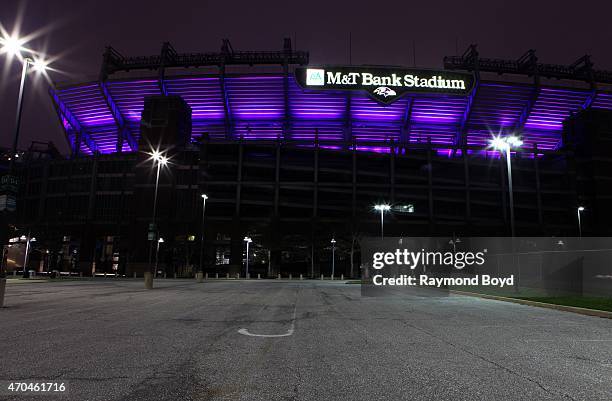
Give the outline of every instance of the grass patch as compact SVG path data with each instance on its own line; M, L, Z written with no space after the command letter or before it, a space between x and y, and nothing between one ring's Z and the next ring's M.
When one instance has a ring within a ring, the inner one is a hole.
M559 305L579 307L583 308L607 311L612 312L612 298L600 297L563 296L557 297L514 297L516 298L539 302Z

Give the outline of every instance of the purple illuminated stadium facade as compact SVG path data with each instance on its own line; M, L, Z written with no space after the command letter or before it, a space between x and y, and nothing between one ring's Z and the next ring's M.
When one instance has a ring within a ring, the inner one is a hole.
M436 71L373 66L311 66L307 52L293 50L289 39L282 50L269 52L235 52L227 40L219 53L178 53L166 42L159 56L125 57L109 47L105 53L98 81L54 86L49 91L72 151L69 156L23 157L18 164L21 182L16 224L32 233L57 261L83 273L116 271L130 275L148 270L149 241L157 235L165 239L160 260L168 274L191 275L200 262L209 274L241 273L245 235L253 238L254 255L253 273L329 275L329 239L334 237L347 256L358 237L380 235L380 219L372 205L384 203L392 207L385 219L385 236L510 236L513 220L517 236L577 236L576 207L583 206L581 233L586 236L612 235L612 188L609 184L612 167L612 72L596 70L587 55L570 65L541 64L531 50L517 60L482 59L473 45L461 56L444 58L444 69ZM335 83L315 90L303 82L324 68L328 72L364 70L384 79L399 71L430 71L434 76L465 77L463 94L446 90L424 92L394 84L393 93L365 86L338 89ZM513 209L510 205L506 159L488 146L493 135L519 135L525 143L512 152ZM152 161L145 155L153 144L172 160L160 173L158 197ZM353 274L346 258L336 264L336 273ZM196 244L201 234L205 240L202 257ZM202 194L207 194L204 225L202 221ZM152 203L158 205L152 226Z
M467 96L440 94L409 94L389 105L382 105L365 94L348 92L333 93L302 89L297 84L293 75L286 71L278 73L227 73L119 79L108 79L76 85L59 87L50 91L72 149L80 136L79 151L84 154L136 151L144 99L153 95L179 95L188 103L192 111L192 138L196 140L205 132L212 140L220 139L316 141L349 141L362 150L388 151L389 143L410 144L429 143L442 147L486 147L493 133L508 132L521 134L526 148L552 150L559 148L562 141L562 122L572 114L588 107L612 110L612 93L604 90L595 90L593 85L588 83L574 87L540 82L540 77L530 78L525 82L502 82L479 77L474 90Z

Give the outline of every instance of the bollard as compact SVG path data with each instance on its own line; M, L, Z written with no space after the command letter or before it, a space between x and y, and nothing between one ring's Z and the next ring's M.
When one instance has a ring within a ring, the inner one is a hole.
M344 276L345 275L341 274L341 278L339 279L344 280Z
M334 280L334 276L332 274L330 277L330 280L334 281L332 280Z
M279 272L277 279L281 280L279 279L281 279L281 275Z
M201 283L203 280L203 273L201 272L197 272L196 275L196 281L197 283Z
M2 308L4 303L5 290L6 286L6 281L7 281L5 277L0 277L0 308Z
M324 278L323 274L322 273L320 279L323 280Z
M16 277L17 273L17 272L15 269L13 272L13 276Z
M257 275L257 279L261 279L261 277L259 273Z
M146 272L145 271L144 276L145 289L152 289L153 287L153 274L150 272Z
M137 274L135 271L133 274L133 278L136 279L137 278Z
M300 280L303 280L303 276L304 275L300 274Z
M229 273L226 273L226 279L229 279L230 277Z
M174 279L178 278L177 277L177 275L175 272L173 276L174 276Z
M289 280L292 280L292 274L289 274Z
M219 274L217 272L215 275L216 280L217 279L219 278Z
M83 275L83 272L80 272L79 274L79 278L80 276L82 279Z
M245 278L248 279L250 279L250 273L246 274Z
M208 280L208 273L206 273L204 279L207 280Z

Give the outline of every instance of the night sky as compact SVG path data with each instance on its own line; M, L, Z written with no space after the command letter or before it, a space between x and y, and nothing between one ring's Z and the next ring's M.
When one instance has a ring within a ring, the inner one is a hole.
M612 29L609 24L612 7L609 1L542 1L538 0L492 1L346 1L238 1L172 0L160 1L106 0L102 1L72 0L0 0L0 24L11 33L17 20L22 19L20 33L27 34L40 30L44 32L26 46L35 49L44 49L52 57L59 57L53 65L63 73L51 72L50 78L56 82L97 80L104 46L111 45L125 55L158 55L163 41L170 41L178 52L219 51L222 38L230 39L235 50L281 50L284 36L297 41L297 48L310 51L310 62L324 64L349 63L349 31L352 36L352 64L413 65L413 40L416 46L416 66L441 68L443 56L463 52L470 43L477 43L481 56L516 59L530 48L536 49L540 62L569 64L582 55L591 53L597 69L612 69ZM19 147L26 148L32 140L52 141L65 153L68 149L44 81L31 79L27 92ZM11 146L21 66L16 60L8 66L0 55L0 146Z

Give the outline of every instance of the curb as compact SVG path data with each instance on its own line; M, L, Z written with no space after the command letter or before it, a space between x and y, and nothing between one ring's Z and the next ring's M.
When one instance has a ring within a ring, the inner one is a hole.
M608 311L571 306L546 303L521 299L484 294L454 290L448 291L453 294L476 297L501 301L516 303L525 305L557 310L598 317L612 319L612 312Z

